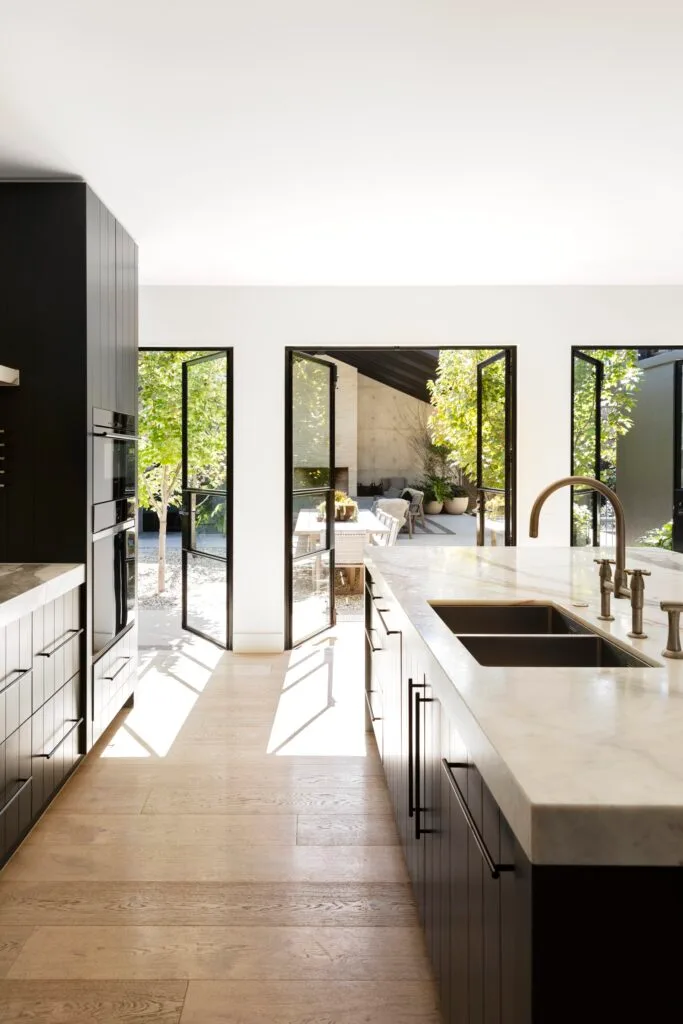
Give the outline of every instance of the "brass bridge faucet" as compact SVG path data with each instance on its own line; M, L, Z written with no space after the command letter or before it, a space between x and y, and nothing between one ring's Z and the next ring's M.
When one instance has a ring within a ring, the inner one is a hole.
M533 538L538 537L538 529L540 512L547 498L556 491L565 486L584 486L599 492L609 499L614 509L616 525L616 559L613 585L606 580L601 580L603 587L611 586L615 598L630 597L625 566L625 519L623 505L615 492L602 482L590 477L576 476L570 476L558 480L548 486L538 495L533 504L530 516L529 535Z

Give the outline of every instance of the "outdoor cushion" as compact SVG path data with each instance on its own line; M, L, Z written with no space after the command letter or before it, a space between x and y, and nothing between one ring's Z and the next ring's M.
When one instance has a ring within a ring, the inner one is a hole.
M387 477L388 478L381 478L381 487L383 492L391 486L391 478Z
M383 495L384 497L392 499L397 499L401 497L402 487L389 487L384 490Z
M389 480L389 487L392 489L396 489L400 492L406 485L406 477L391 477Z

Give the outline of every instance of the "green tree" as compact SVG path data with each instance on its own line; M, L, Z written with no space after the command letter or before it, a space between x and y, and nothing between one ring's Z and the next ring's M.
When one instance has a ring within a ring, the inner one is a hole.
M140 443L138 460L138 489L140 506L154 509L159 519L158 593L165 591L167 518L169 505L177 503L181 497L182 449L182 363L188 359L188 352L153 352L141 352L139 361L138 402ZM188 411L188 469L190 486L219 490L225 488L226 446L226 359L217 359L193 365L191 372Z
M433 413L429 425L433 440L438 445L446 446L450 450L449 462L461 469L470 480L475 480L477 469L477 365L500 350L462 350L442 350L439 355L436 380L427 382ZM482 453L484 482L491 487L504 487L505 441L505 379L504 360L489 366L483 380L484 417Z
M618 438L626 434L633 425L632 415L637 402L637 396L643 372L638 365L638 353L636 349L590 349L584 353L599 360L603 367L603 380L600 407L601 437L600 449L601 475L604 481L614 485L616 474ZM583 360L576 359L575 364L573 403L574 415L574 472L583 475L595 475L595 408L596 400L595 369Z

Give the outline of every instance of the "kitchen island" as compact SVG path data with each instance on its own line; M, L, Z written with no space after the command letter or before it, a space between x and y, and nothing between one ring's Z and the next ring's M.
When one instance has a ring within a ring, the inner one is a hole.
M72 771L85 750L83 665L85 631L82 613L85 566L76 564L20 563L0 563L0 863L8 857Z
M375 732L442 999L446 1022L539 1022L680 1019L683 1003L677 980L683 896L683 663L662 658L668 627L659 600L683 598L683 558L665 551L629 550L627 567L648 569L643 640L630 639L631 609L628 599L612 600L613 622L601 621L595 549L428 548L367 550L366 630L368 718ZM461 641L443 620L448 605L550 605L582 631L613 641L617 650L638 656L636 667L486 665L487 637Z

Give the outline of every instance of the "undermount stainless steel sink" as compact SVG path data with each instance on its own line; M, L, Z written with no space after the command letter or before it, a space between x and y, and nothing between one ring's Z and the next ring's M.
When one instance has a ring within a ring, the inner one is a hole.
M460 641L480 665L503 667L630 667L634 668L653 667L649 661L642 659L600 636L588 633L573 635L501 635L457 636Z
M455 634L590 634L590 630L569 615L565 614L550 604L518 605L470 604L439 603L435 602L430 605L436 613Z

